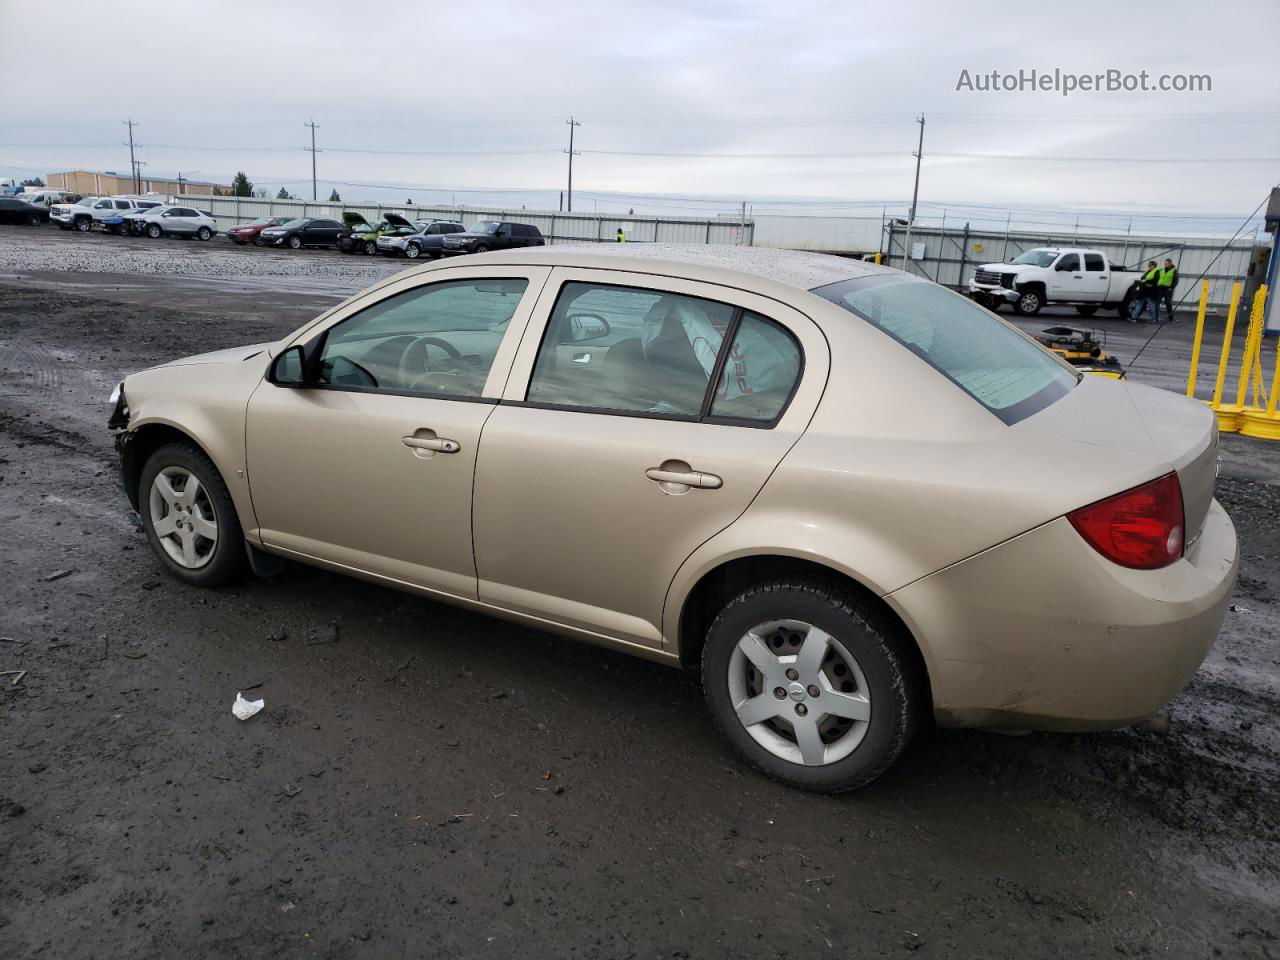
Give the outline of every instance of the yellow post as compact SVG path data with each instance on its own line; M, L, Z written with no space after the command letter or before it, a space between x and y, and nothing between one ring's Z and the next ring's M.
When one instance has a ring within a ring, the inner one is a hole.
M1208 279L1203 279L1202 283L1192 352L1186 394L1188 398L1194 398L1199 359L1202 343L1205 319L1210 285Z
M875 264L880 265L882 260L882 254L879 250L875 255L874 262Z
M1233 332L1241 291L1241 284L1237 281L1233 285L1214 391L1211 402L1211 406L1216 409L1220 404L1228 366Z
M1276 417L1277 411L1277 404L1280 399L1280 339L1279 337L1277 343L1275 372L1273 378L1273 382L1267 407L1267 415L1270 419Z
M1265 283L1257 291L1251 308L1244 354L1241 365L1236 404L1238 408L1243 408L1247 389L1252 375L1254 364L1260 361L1260 354L1263 319L1262 305L1266 295Z

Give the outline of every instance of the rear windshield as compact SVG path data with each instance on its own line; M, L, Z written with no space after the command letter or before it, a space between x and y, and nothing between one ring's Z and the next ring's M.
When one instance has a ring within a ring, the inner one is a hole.
M1014 424L1055 402L1077 384L1079 376L1050 354L985 309L937 284L909 277L891 276L843 281L812 291L871 323L923 359L1007 424Z

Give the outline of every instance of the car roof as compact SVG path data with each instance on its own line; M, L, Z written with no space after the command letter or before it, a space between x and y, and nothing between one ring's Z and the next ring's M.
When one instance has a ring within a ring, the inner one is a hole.
M900 274L897 269L848 258L811 252L711 244L689 245L654 243L561 244L481 255L492 260L514 258L524 263L554 266L570 266L657 273L670 269L679 274L687 273L689 267L697 268L698 273L732 272L750 275L806 291L840 281L882 274ZM706 278L730 283L731 277Z

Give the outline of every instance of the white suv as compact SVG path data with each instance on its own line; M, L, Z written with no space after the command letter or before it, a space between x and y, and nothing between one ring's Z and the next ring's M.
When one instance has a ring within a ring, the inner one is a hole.
M130 198L114 197L91 197L85 197L73 204L54 204L51 209L51 220L64 229L75 229L82 232L89 232L95 225L108 218L135 212L156 205L157 201L138 200Z
M175 205L164 205L130 216L136 231L152 238L158 238L165 234L181 236L188 238L194 236L204 241L209 240L217 231L217 223L213 217L203 212L190 207Z

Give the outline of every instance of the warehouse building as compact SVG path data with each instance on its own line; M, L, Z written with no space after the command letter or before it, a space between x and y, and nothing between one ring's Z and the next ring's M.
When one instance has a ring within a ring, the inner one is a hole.
M139 187L131 176L112 171L96 172L80 170L47 174L45 179L48 187L85 195L106 196L137 193L157 193L169 195L179 195L188 193L222 195L228 195L232 192L230 186L206 181L142 177Z

